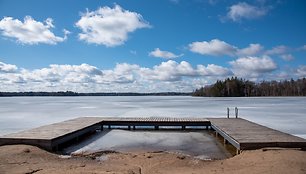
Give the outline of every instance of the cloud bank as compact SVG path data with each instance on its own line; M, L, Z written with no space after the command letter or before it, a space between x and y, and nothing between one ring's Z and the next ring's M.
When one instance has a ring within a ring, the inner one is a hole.
M75 65L61 65L53 64L45 68L30 70L22 68L18 68L17 66L0 62L0 91L57 91L70 90L80 92L145 92L174 91L191 91L198 87L198 82L223 78L232 75L231 69L212 64L206 65L198 65L194 67L188 62L184 61L178 62L170 60L151 67L153 68L144 67L134 64L122 63L118 64L112 69L107 69L103 70L87 64Z
M247 79L255 81L260 81L266 79L276 79L280 80L289 78L302 78L306 77L306 65L301 65L294 69L279 69L278 64L269 56L263 55L261 56L243 56L228 62L229 67L226 67L214 64L206 64L208 65L199 64L194 66L186 61L182 61L178 62L173 60L164 61L159 64L152 67L143 67L137 64L119 63L112 69L102 69L88 64L72 65L64 65L52 64L47 67L38 69L30 70L11 64L0 62L0 91L65 91L67 90L79 92L164 92L168 91L185 92L190 92L202 86L214 83L218 80L233 76L241 77ZM291 55L287 55L285 59L291 59ZM257 48L258 46L250 45L250 48Z
M53 64L43 68L31 70L22 68L15 65L0 62L0 91L65 91L67 90L79 92L164 92L168 91L185 92L190 92L203 85L211 84L218 80L233 76L236 76L252 80L273 79L282 79L290 77L299 78L306 77L306 66L302 65L292 71L287 72L278 70L278 66L274 60L268 56L257 57L255 56L245 56L229 62L230 67L224 67L219 65L211 64L204 65L200 64L193 66L188 61L182 61L178 62L173 60L166 61L152 67L143 67L137 64L119 63L112 69L102 69L88 64L72 65L63 65Z

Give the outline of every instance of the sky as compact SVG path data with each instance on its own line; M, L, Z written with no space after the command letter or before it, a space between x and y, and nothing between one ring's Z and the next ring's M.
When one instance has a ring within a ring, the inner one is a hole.
M255 82L275 80L297 79L306 77L306 0L238 0L148 0L144 1L136 0L131 1L121 0L114 1L110 0L43 0L0 0L0 91L61 91L90 92L190 92L202 86L212 84L219 80L234 76Z

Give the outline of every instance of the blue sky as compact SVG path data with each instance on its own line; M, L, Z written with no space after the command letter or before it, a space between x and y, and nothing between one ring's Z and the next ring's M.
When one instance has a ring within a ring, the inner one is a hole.
M306 2L302 0L291 1L287 0L230 1L220 0L193 0L111 1L93 0L89 1L73 0L54 1L48 0L43 1L35 0L20 1L12 0L0 0L0 91L61 91L70 90L80 92L148 92L177 91L191 91L201 86L213 83L218 79L235 76L255 81L270 80L278 80L302 78L306 76Z

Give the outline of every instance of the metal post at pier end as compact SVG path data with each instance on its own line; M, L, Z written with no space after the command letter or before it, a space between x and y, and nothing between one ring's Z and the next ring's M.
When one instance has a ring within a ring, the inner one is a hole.
M239 108L235 107L235 117L238 118L238 109Z
M229 114L230 110L228 106L227 108L227 118L229 118Z

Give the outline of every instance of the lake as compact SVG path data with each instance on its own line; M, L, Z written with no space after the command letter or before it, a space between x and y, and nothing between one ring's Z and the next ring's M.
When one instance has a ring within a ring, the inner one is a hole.
M14 97L0 98L0 135L19 131L43 125L83 116L108 116L131 117L207 117L226 117L226 108L229 107L231 117L234 117L234 107L239 107L239 117L288 133L305 138L306 138L306 97L261 97L239 98L216 98L181 96L105 96L93 97Z
M239 112L239 117L294 135L304 138L306 138L306 97L262 97L240 98L215 98L180 96L104 96L94 97L16 97L0 98L0 135L11 133L44 125L84 116L107 116L130 117L218 117L223 118L227 117L227 107L230 107L230 117L234 117L234 108L238 106ZM223 159L229 156L220 143L205 131L195 132L178 131L170 132L148 131L106 130L101 133L98 133L86 141L71 146L64 150L67 153L79 153L94 152L106 150L125 151L129 152L136 150L159 151L159 150L185 154L197 157L203 159Z

